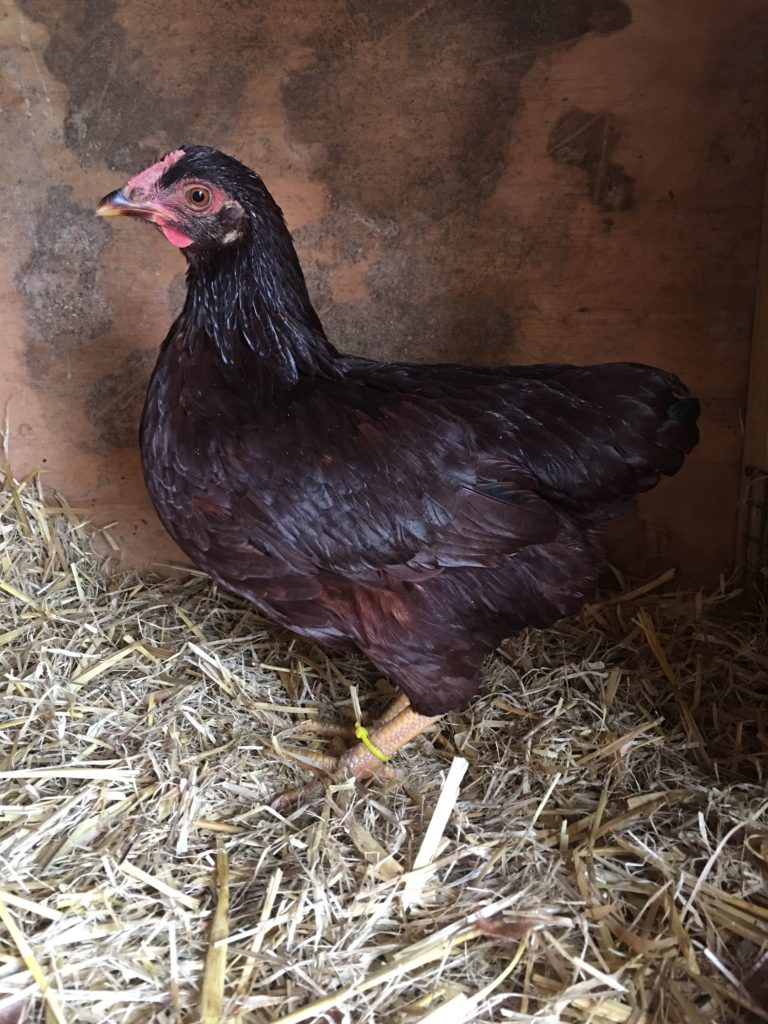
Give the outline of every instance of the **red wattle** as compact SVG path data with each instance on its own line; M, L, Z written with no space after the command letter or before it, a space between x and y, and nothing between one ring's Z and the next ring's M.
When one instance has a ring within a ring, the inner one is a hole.
M193 240L175 228L165 223L160 223L159 226L165 238L173 245L178 248L184 248L192 244Z

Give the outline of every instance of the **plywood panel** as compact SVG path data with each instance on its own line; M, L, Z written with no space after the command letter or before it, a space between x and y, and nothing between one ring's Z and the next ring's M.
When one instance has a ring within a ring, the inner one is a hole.
M762 0L697 0L695 11L687 0L485 0L261 3L11 0L0 21L6 72L2 87L4 205L5 246L0 257L3 375L0 400L7 401L11 456L18 473L40 465L47 480L100 521L111 520L132 561L175 558L144 495L134 442L140 402L155 351L183 295L183 261L154 231L93 219L94 201L161 153L183 141L207 142L234 152L260 171L284 208L328 333L341 348L381 357L505 362L628 359L657 363L679 372L704 400L704 441L687 469L646 500L617 540L618 559L639 569L675 562L702 579L729 566L734 544L751 321L754 300L768 102L762 88L768 12Z
M735 560L738 566L744 565L750 572L764 572L768 563L768 216L768 180L766 186L766 203L763 210L762 231L752 349L749 374L738 526L736 541Z

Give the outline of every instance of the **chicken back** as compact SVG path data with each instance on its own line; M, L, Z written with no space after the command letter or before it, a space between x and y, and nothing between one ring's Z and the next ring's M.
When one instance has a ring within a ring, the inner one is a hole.
M280 210L258 176L233 158L207 147L183 146L103 200L98 212L139 217L156 225L188 260L188 291L183 310L164 341L149 387L141 425L141 449L147 490L166 529L197 566L294 632L327 645L361 650L402 688L417 713L431 717L466 704L479 686L483 659L503 639L528 626L543 627L577 611L594 591L602 559L598 536L605 523L623 512L635 496L678 470L697 441L698 403L674 374L639 364L492 366L386 363L339 353L325 337Z

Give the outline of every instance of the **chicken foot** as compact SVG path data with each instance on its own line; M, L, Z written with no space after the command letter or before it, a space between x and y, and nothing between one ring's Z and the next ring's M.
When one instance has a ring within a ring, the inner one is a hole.
M365 779L375 775L382 777L398 777L383 762L443 716L424 716L413 711L407 699L402 694L384 713L373 728L366 731L365 738L350 748L340 757L313 753L309 755L302 752L285 750L286 754L301 763L324 772L339 781L349 778ZM287 808L303 797L313 795L324 788L325 782L319 781L290 789L282 794L273 802L273 806L279 809Z
M355 725L344 722L332 721L325 719L307 719L282 731L278 738L281 744L283 736L297 736L307 734L324 738L340 738L351 740L357 735ZM398 714L410 706L408 697L402 691L384 710L369 731L377 730L389 722ZM314 752L302 752L302 756L313 758ZM290 755L292 751L282 751ZM323 755L317 755L322 759Z

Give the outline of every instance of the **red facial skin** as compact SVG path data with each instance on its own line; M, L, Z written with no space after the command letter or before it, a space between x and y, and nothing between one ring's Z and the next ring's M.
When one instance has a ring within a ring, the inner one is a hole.
M181 249L193 244L193 240L167 219L176 220L181 216L217 213L227 198L224 192L207 182L194 181L188 179L177 182L170 191L159 189L159 183L164 173L184 155L184 150L177 150L168 154L160 161L140 173L130 180L123 190L126 199L148 205L148 212L145 218L158 226L166 239L174 246ZM211 198L203 207L191 203L187 196L195 187L204 190Z

